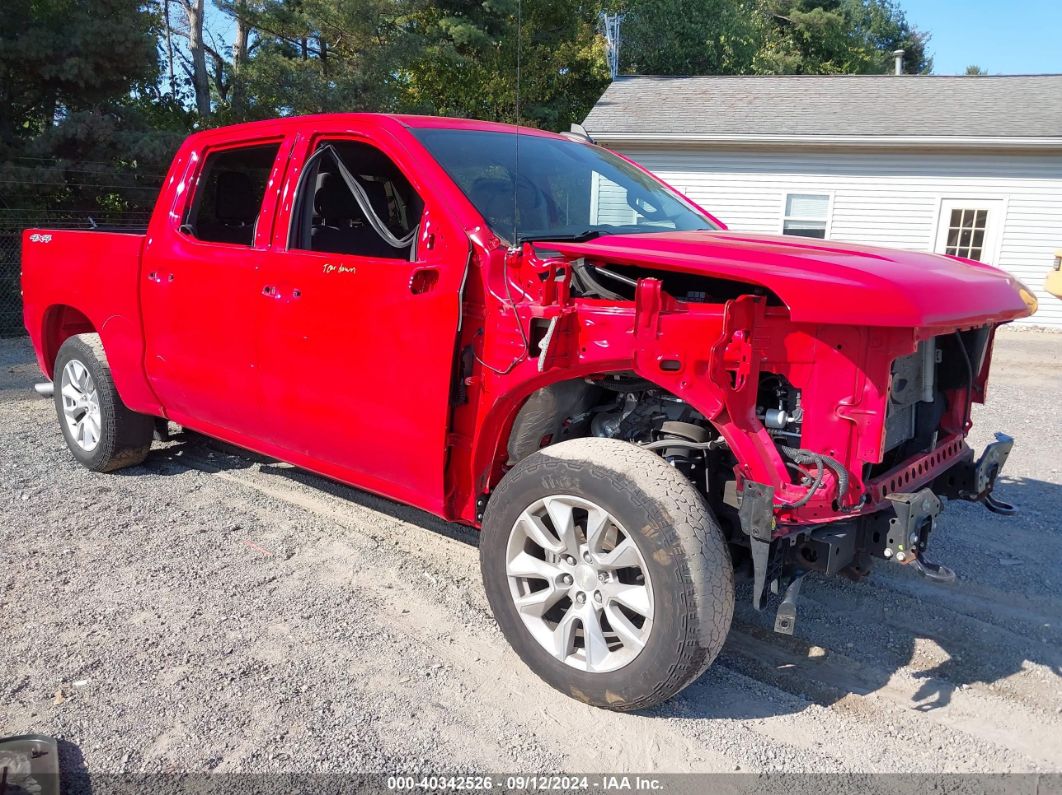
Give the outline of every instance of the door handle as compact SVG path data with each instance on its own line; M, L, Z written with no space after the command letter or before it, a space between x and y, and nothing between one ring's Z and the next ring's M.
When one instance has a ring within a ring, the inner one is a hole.
M261 290L261 294L266 297L280 299L283 297L281 292L276 285L264 285ZM293 299L301 297L302 294L301 289L296 288L291 291L291 296Z
M433 267L426 267L415 270L410 280L409 288L412 294L421 294L433 289L438 282L439 274L438 270Z

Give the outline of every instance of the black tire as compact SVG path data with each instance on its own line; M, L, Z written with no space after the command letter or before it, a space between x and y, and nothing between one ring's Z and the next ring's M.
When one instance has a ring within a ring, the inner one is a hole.
M108 472L142 463L148 454L154 434L154 417L129 410L122 401L115 387L105 352L98 334L77 334L64 341L57 354L54 371L54 401L62 433L73 456L86 467L97 472ZM88 371L96 388L100 412L100 434L94 449L85 450L74 439L64 414L62 387L62 376L65 366L73 360L80 362Z
M734 576L728 545L711 511L690 481L655 453L614 439L589 438L566 441L530 455L507 474L491 497L485 512L480 549L481 569L487 596L501 630L522 660L549 685L585 703L617 711L647 708L666 701L699 677L720 652L732 620L734 601ZM536 641L523 623L513 601L506 572L506 551L510 533L521 513L539 499L562 494L589 500L612 514L634 540L649 570L655 607L652 630L643 649L628 664L611 672L595 673L580 670L554 657Z

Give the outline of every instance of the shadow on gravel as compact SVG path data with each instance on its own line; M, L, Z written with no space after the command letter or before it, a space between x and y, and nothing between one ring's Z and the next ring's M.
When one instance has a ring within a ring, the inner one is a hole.
M479 533L470 527L447 521L413 507L384 498L300 469L283 464L274 463L261 466L261 472L320 490L354 504L384 514L401 521L411 523L431 532L477 547L479 543Z
M1017 506L1018 512L1014 517L1000 517L1000 521L1013 521L1025 529L1034 529L1057 535L1059 531L1058 514L1062 504L1062 485L1035 479L1008 476L1005 472L1000 477L994 495Z
M272 463L273 460L190 431L182 431L171 436L170 442L162 447L154 446L143 465L116 470L113 475L135 477L142 473L145 466L149 466L153 473L163 476L179 475L193 469L219 472L245 470L257 465Z
M64 795L91 795L92 791L91 779L81 750L77 745L62 739L57 739L60 773L60 792Z
M414 524L431 532L478 547L479 533L467 526L449 522L421 510L346 485L330 479L191 431L183 431L172 436L172 443L165 447L153 449L148 459L153 471L163 475L174 475L193 469L217 472L246 470L257 466L260 473L313 489L361 507L387 515L397 520ZM139 468L134 467L117 473L136 475Z

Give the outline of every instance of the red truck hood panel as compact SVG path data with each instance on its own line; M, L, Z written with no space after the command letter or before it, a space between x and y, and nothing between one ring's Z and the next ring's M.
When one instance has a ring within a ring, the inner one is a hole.
M574 257L698 274L753 283L773 291L789 308L793 321L801 322L909 327L975 325L991 321L1001 322L1030 314L1018 291L1015 280L992 266L955 260L941 255L780 236L756 236L735 232L711 232L699 231L606 236L582 243L552 242L541 246Z

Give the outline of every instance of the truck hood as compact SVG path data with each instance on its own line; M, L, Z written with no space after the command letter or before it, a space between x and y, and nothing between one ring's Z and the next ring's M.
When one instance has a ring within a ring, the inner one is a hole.
M726 231L696 231L604 236L585 243L543 242L538 247L560 252L565 257L697 274L760 285L774 293L788 308L795 322L908 327L981 325L990 322L1002 322L1031 314L1021 295L1021 285L1006 273L989 265L939 255L785 236L758 236Z

